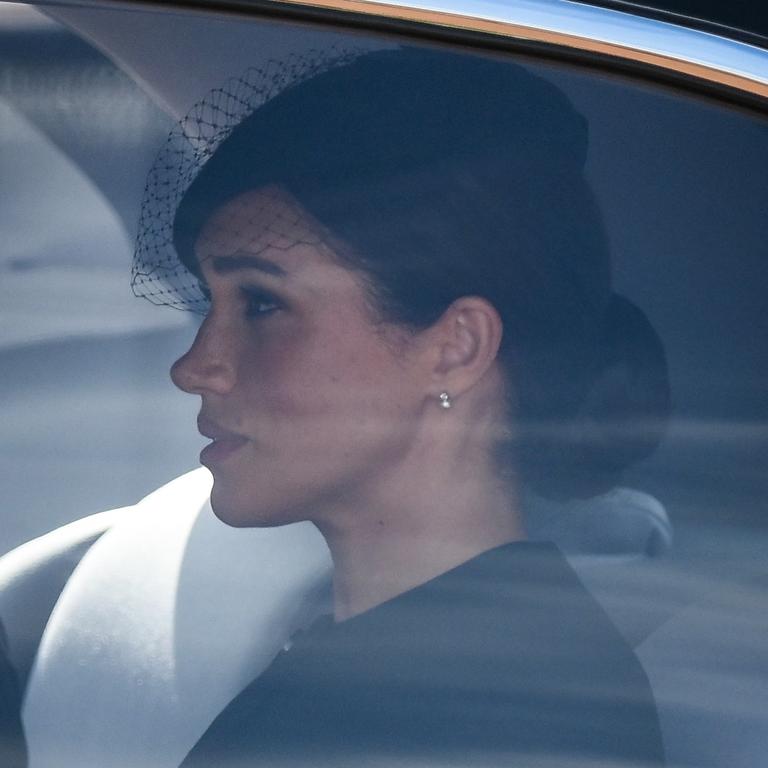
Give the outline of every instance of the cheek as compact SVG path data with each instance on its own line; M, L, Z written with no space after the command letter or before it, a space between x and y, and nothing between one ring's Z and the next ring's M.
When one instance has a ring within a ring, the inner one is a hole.
M238 411L253 440L248 449L216 472L213 497L216 513L231 525L276 525L317 516L327 500L341 498L348 491L363 487L405 454L419 423L420 400L414 376L403 357L358 316L322 326L305 324L275 326L254 339L240 357Z
M248 412L257 414L260 419L266 418L276 426L290 427L293 422L322 412L325 406L331 406L334 384L338 383L339 350L329 345L324 351L311 335L301 330L290 330L286 332L270 334L265 340L249 346L243 355L240 370L241 390L244 394Z
M390 348L374 333L358 327L342 324L313 334L304 330L272 339L250 358L244 373L247 381L249 411L268 424L271 436L294 436L298 443L324 442L327 449L339 441L347 445L336 446L342 450L354 450L354 444L396 428L398 422L406 418L407 404L412 393L407 391L405 371Z

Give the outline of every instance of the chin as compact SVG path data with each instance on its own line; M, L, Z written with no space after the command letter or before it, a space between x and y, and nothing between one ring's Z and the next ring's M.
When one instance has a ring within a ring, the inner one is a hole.
M233 493L223 487L221 483L214 482L210 499L212 510L217 518L227 525L234 528L273 527L290 524L306 518L298 518L286 513L284 506L277 507L266 504L258 505L254 503L254 495L246 493Z

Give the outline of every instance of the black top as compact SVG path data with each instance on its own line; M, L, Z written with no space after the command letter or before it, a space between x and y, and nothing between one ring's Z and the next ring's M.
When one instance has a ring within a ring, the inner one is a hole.
M20 718L20 697L15 674L7 656L5 630L0 622L0 765L4 768L23 768L27 763L25 740L23 736Z
M656 711L647 679L636 657L554 545L524 542L498 547L388 602L339 624L324 616L276 658L270 667L227 706L184 760L184 768L225 765L250 766L361 765L360 757L402 760L405 765L519 765L508 758L518 754L613 759L616 766L641 762L645 766L662 765L662 745Z

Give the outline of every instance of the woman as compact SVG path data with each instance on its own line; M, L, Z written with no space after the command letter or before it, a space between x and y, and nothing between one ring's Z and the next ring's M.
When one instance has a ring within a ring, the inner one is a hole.
M200 457L213 474L212 504L218 517L233 526L272 526L310 519L325 537L334 561L333 615L312 626L224 710L183 765L358 765L367 760L410 764L505 765L515 756L661 764L660 737L650 689L635 657L552 545L527 542L521 498L525 485L554 497L587 496L611 486L624 468L654 449L669 400L663 350L641 311L611 291L609 258L597 207L583 176L587 124L558 89L510 63L431 50L399 49L367 54L301 79L238 123L185 190L173 219L176 279L193 274L210 305L192 348L172 368L176 386L201 397L200 432L212 440ZM139 244L139 273L151 274L152 252Z

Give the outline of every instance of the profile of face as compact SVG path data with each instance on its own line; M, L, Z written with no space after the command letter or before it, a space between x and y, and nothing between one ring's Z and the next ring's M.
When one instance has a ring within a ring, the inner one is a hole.
M305 519L320 520L327 509L350 508L409 454L430 392L418 336L376 318L362 275L344 265L322 237L322 230L291 197L274 186L244 193L217 210L203 226L195 248L202 285L210 297L210 308L189 351L174 364L170 375L180 389L201 396L199 428L212 442L202 451L201 460L213 473L212 505L218 517L233 526L276 525Z

